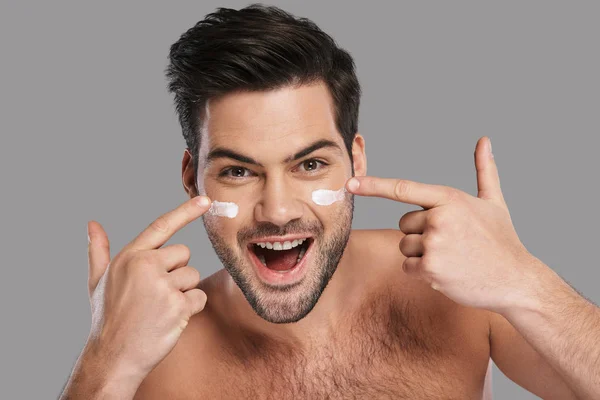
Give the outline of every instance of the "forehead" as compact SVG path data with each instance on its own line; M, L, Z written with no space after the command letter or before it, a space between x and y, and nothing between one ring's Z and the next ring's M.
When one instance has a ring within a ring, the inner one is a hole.
M201 132L201 153L205 153L211 148L217 146L225 146L242 150L252 146L259 146L263 144L269 144L275 153L291 149L318 138L326 138L341 143L341 137L335 125L335 111L329 90L323 82L313 84L294 87L290 86L270 91L232 93L207 103Z

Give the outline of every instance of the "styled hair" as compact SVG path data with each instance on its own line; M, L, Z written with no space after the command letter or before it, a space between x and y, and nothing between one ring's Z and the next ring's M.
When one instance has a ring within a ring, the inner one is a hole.
M187 30L170 48L169 63L165 71L168 82L168 91L174 95L174 104L186 143L191 152L195 174L197 174L200 133L205 106L208 100L238 91L265 91L314 83L321 81L325 83L333 99L335 110L335 122L352 162L352 143L358 129L358 116L361 91L352 57L314 23L306 18L299 18L277 7L255 3L239 10L221 7Z

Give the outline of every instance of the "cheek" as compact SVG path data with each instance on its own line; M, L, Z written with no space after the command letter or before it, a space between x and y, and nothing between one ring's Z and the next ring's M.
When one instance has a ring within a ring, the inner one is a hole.
M209 215L223 217L232 219L238 216L239 210L239 204L232 202L223 202L215 200L212 200L211 206L207 212Z
M206 195L213 201L211 216L224 220L215 223L232 226L230 219L236 220L240 219L252 221L255 207L268 193L263 193L263 186L253 184L225 187L209 179L204 180L199 178L198 185L199 193ZM348 196L345 186L346 179L341 176L330 176L322 180L306 181L301 184L293 182L286 186L287 200L293 200L305 203L319 219L323 218L328 219L328 214L338 212L345 207L344 203Z
M221 242L225 242L229 245L237 243L237 232L240 227L237 218L229 218L205 214L203 217L205 227L208 233L214 237L216 236Z
M308 204L314 217L320 221L326 231L333 229L341 224L346 224L347 214L351 213L351 202L343 200L333 202L329 205L317 205L311 199Z
M311 194L311 199L314 204L321 206L328 206L333 204L344 200L346 196L346 191L345 187L340 188L342 189L336 190L322 189L314 190Z

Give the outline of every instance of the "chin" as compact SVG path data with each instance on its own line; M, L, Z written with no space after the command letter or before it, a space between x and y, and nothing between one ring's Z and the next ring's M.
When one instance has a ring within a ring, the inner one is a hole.
M245 290L240 286L247 300L257 315L268 322L279 324L292 323L299 321L308 315L316 305L337 267L337 263L331 268L327 268L328 263L311 263L307 269L307 273L303 280L298 283L287 287L283 291L281 285L274 288L266 286L259 280L253 279L253 284L251 290Z
M297 322L310 313L316 304L321 293L307 292L303 285L299 285L294 289L285 293L259 292L257 298L257 302L251 301L250 303L256 314L266 321L273 323L280 324Z

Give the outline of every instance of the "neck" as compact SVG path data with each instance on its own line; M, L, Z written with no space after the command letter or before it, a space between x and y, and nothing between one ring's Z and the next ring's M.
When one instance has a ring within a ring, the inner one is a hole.
M348 314L357 308L366 290L364 276L357 271L356 255L352 256L355 251L355 241L351 234L344 253L332 278L323 292L314 308L303 318L295 323L275 324L264 320L256 314L233 279L227 274L226 292L228 299L228 319L241 330L256 333L276 338L281 341L303 347L319 342L327 341L333 336Z

